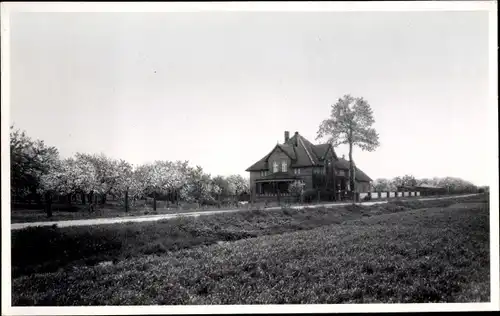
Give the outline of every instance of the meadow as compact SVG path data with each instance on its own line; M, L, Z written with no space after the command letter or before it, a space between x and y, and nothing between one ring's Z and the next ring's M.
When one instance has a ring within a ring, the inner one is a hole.
M383 302L472 302L489 300L489 204L486 194L475 197L428 201L398 201L372 206L353 206L296 210L284 209L273 211L248 211L149 223L136 223L64 228L30 228L12 232L12 305L207 304L358 303Z

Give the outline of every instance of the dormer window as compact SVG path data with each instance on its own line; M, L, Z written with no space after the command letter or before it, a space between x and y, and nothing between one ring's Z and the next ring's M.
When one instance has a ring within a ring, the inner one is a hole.
M277 173L278 171L278 164L275 160L273 163L273 173Z
M287 163L288 162L284 161L282 163L282 172L287 172Z

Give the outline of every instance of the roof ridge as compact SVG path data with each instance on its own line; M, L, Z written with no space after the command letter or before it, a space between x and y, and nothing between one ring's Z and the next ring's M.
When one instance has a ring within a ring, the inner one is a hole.
M277 144L282 151L291 159L295 159L295 157L292 157L291 153L289 153L286 149L285 151L285 147L287 149L291 149L291 146L286 144ZM293 156L296 156L295 152L293 152Z
M314 165L315 163L312 157L304 143L303 139L302 141L302 136L298 137L298 139L299 140L301 144L304 148L312 164Z

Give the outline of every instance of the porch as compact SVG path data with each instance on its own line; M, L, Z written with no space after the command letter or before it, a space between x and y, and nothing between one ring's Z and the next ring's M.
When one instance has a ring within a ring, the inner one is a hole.
M290 196L289 189L289 185L295 180L291 180L285 181L286 180L274 181L270 181L256 180L256 186L255 191L257 196L269 196L269 197L278 195L283 196Z
M255 181L255 195L258 197L286 196L290 196L289 189L289 185L298 179L298 178L287 173L280 172L278 173L274 173L262 178Z

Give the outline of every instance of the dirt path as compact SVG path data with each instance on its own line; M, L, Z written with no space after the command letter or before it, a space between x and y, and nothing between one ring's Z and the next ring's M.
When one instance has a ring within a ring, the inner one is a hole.
M77 220L55 221L34 222L22 223L17 223L11 224L11 230L23 229L27 227L42 226L51 226L55 224L59 227L96 225L122 223L129 222L135 222L154 221L177 218L178 217L196 217L202 215L209 215L234 212L245 211L248 209L233 209L231 210L223 210L205 211L184 213L168 214L124 217L107 218L87 219ZM295 209L310 208L343 206L351 204L351 202L347 202L343 203L319 204L314 205L292 206L290 208ZM455 198L473 196L478 194L468 194L466 195L450 196L442 197L420 198L414 199L423 201L428 200L433 200ZM367 206L386 203L389 201L385 200L383 201L375 201L356 203L359 205ZM269 207L264 210L277 210L282 207Z

